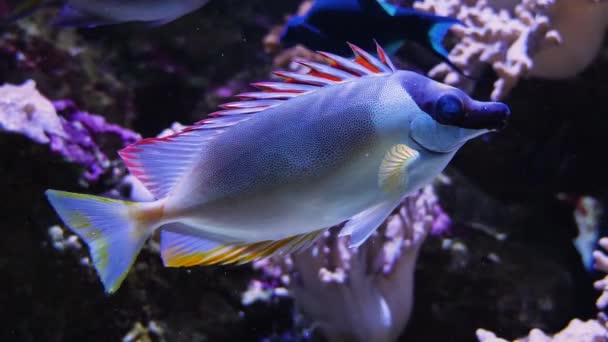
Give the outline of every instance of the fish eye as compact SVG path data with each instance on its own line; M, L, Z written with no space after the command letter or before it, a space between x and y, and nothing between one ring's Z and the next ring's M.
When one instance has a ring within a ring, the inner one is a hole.
M437 101L435 107L435 117L438 122L445 124L453 124L459 122L463 119L464 115L464 104L460 98L452 94L448 94L440 97Z

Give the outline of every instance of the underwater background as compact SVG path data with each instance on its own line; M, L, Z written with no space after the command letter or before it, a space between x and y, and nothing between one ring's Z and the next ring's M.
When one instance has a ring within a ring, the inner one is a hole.
M12 17L19 1L0 0L0 14L7 18L0 28L0 220L4 236L0 241L0 307L1 341L504 341L530 336L542 341L607 341L607 322L602 312L608 303L608 280L595 284L608 270L608 257L599 251L606 247L608 189L606 141L608 134L608 42L604 34L608 25L608 2L599 0L456 0L390 1L393 6L460 19L468 28L454 28L442 42L450 53L447 61L413 41L406 41L391 58L396 65L461 88L477 100L505 102L512 112L506 128L466 143L437 181L405 200L400 208L357 253L349 250L333 229L316 244L316 253L261 260L252 264L182 268L164 268L157 237L147 242L120 290L112 295L105 294L82 241L65 228L43 194L49 188L127 199L144 199L150 196L128 173L116 151L142 138L170 134L206 117L237 94L251 91L250 83L273 79L272 70L296 70L295 57L317 58L304 43L289 47L282 43L280 33L294 15L306 13L312 1L260 0L212 0L173 20L151 24L126 22L92 27L54 23L62 7L37 4L21 16ZM387 302L393 318L388 324L379 321L378 304ZM360 25L373 30L362 13Z

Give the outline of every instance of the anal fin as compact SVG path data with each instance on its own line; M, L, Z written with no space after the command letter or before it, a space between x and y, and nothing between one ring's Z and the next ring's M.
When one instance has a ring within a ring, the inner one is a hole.
M183 267L199 265L232 264L232 263L241 264L273 256L291 253L310 246L326 229L317 230L310 233L297 235L278 240L270 240L251 243L232 241L215 241L218 237L204 237L199 234L193 234L184 229L164 229L161 233L161 253L165 266L172 267Z

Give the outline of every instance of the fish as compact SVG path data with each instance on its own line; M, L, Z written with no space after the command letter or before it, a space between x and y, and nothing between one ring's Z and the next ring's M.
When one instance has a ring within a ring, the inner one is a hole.
M279 80L252 83L257 90L237 95L240 100L221 105L219 111L173 135L143 139L118 151L129 171L154 195L155 201L133 202L54 190L46 190L47 198L64 223L88 245L93 263L107 294L118 289L146 240L155 232L160 232L160 255L166 267L224 264L241 264L260 259L294 252L307 248L330 227L345 223L339 235L350 236L350 247L359 247L399 205L403 198L417 191L438 176L459 149L470 139L504 127L510 115L509 107L503 103L476 101L460 90L437 82L415 72L396 69L379 44L375 55L351 44L354 60L325 52L319 52L325 63L297 59L309 72L274 71Z
M200 8L210 0L174 0L170 1L162 0L65 0L61 1L45 0L28 0L15 10L13 15L4 18L2 22L7 23L17 20L31 13L40 7L60 5L61 9L52 23L57 27L93 27L130 22L142 22L152 26L159 26L173 21Z
M344 42L350 42L368 51L374 48L372 44L374 38L392 56L407 40L411 41L428 50L455 69L459 70L448 60L448 52L442 43L450 28L454 25L464 25L461 21L455 18L434 15L401 7L383 0L315 0L309 10L304 14L291 17L280 35L281 44L285 47L291 47L297 44L301 44L313 50L322 50L344 56L350 53Z

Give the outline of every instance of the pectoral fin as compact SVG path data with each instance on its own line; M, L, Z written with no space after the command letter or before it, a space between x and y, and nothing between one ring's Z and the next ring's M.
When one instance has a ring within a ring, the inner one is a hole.
M367 239L387 218L398 204L399 201L390 200L380 203L365 210L351 218L345 225L339 234L341 236L351 235L349 247L357 247L367 240Z
M403 144L398 144L389 149L381 163L379 170L378 177L379 186L388 194L394 194L399 192L406 179L406 175L407 167L419 157L419 152Z

